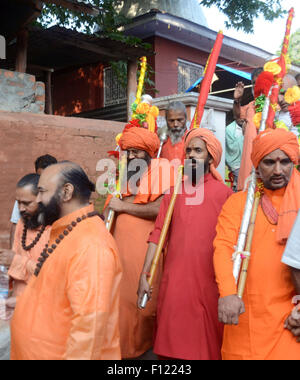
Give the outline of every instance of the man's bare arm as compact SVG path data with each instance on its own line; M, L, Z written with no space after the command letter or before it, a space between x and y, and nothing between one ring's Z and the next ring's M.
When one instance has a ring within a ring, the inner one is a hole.
M292 268L291 266L290 271L291 269L291 274L292 280L296 290L297 295L299 295L300 297L300 270L295 268Z
M118 213L124 213L144 219L155 220L159 212L160 206L163 196L160 196L156 201L145 204L135 204L131 202L126 198L122 200L115 198L111 200L108 207Z

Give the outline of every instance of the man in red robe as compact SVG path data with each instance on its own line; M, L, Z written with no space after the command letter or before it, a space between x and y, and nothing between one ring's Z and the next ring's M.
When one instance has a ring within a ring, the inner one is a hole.
M222 155L222 148L220 143L209 130L198 128L189 132L185 139L185 148L186 156L185 173L189 173L183 182L183 191L177 198L171 223L166 241L168 246L157 304L157 325L154 348L154 352L161 357L191 360L216 360L221 359L221 348L223 327L218 321L217 309L218 305L218 291L213 268L213 243L218 216L223 205L232 192L228 187L223 184L220 174L216 170ZM154 230L149 239L149 247L140 280L138 305L141 306L141 300L146 292L151 298L147 277L150 269L172 195L173 190L164 196ZM204 163L204 175L197 177L197 172L201 172L200 167Z

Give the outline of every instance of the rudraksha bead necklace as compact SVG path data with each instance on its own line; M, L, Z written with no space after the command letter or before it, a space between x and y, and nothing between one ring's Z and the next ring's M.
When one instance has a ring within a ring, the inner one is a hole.
M22 241L21 239L22 244L22 248L26 251L30 251L39 241L44 232L46 227L44 226L43 225L41 229L38 233L36 237L32 242L30 245L26 246L26 241L28 228L25 223L24 226L22 237Z
M95 216L99 216L100 217L99 213L96 211L94 211L87 214L77 218L76 221L72 221L66 228L58 237L55 241L55 244L53 244L49 247L47 243L39 258L38 257L38 261L34 274L37 277L39 274L41 269L45 262L48 258L54 251L64 238L68 236L80 222L81 222Z

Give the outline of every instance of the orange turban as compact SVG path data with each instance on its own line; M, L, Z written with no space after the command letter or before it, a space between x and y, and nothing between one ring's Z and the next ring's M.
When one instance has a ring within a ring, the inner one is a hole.
M219 165L221 161L223 151L222 146L220 142L210 130L203 128L195 128L189 131L188 131L185 137L185 143L184 147L185 151L192 139L197 138L197 137L203 140L206 144L207 149L213 159L213 163L210 166L210 171L213 176L219 181L223 182L222 177L216 169Z
M145 151L153 158L155 157L159 149L160 145L160 141L156 133L150 132L148 129L139 127L133 127L131 128L125 129L119 142L119 144L122 150L132 149L133 148Z
M297 138L294 134L283 129L279 128L280 129L268 129L257 136L253 143L253 148L251 157L255 168L257 168L261 160L266 156L276 150L279 149L285 153L292 161L295 165L298 164L299 154L299 144ZM294 167L293 172L283 198L279 214L277 230L277 241L281 244L285 244L289 236L296 219L300 205L300 174Z
M299 154L299 144L297 138L294 133L285 130L281 128L275 129L268 129L257 136L253 142L253 146L251 158L255 168L257 168L261 160L266 156L276 150L279 149L286 153L291 160L296 166L298 164Z

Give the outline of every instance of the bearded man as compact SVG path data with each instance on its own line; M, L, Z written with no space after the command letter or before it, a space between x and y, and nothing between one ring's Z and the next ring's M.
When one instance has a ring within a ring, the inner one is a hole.
M48 243L50 234L50 227L42 226L38 220L39 214L39 207L36 199L38 192L38 184L40 176L37 174L28 174L18 182L16 192L16 199L20 212L21 218L17 224L13 247L13 250L0 250L0 264L9 267L8 275L13 279L13 292L12 297L17 297L22 294L30 278L33 274L37 263L37 260L45 245ZM12 299L8 302L12 303Z
M212 132L206 129L198 128L190 131L185 138L185 150L186 154L185 169L186 177L183 182L183 191L177 197L168 235L165 244L167 248L157 305L157 325L155 337L154 352L161 357L174 359L195 360L216 360L221 359L221 348L223 327L217 320L218 291L213 268L213 243L218 216L224 203L233 192L223 183L221 175L215 170L222 158L222 146ZM140 276L140 281L138 293L138 303L139 307L145 293L151 298L151 291L147 279L158 243L172 195L173 189L170 194L166 194L163 199L154 229L149 238L149 245L144 266ZM151 305L151 300L145 310Z
M122 194L122 200L109 197L107 203L109 208L117 213L115 224L112 233L118 245L123 269L123 275L121 284L120 317L121 350L123 359L137 358L146 353L153 346L153 339L156 305L155 299L157 294L158 286L154 284L153 304L145 311L138 310L136 304L136 294L140 274L143 266L149 233L153 230L155 220L158 214L162 196L173 184L172 173L168 159L155 159L160 145L159 137L145 128L134 127L129 129L125 129L119 143L122 150L127 154L128 164L128 190Z
M258 209L251 249L251 255L245 292L242 301L237 294L237 288L233 274L232 253L237 242L247 196L247 192L241 192L231 196L224 206L219 218L217 228L217 236L214 243L215 248L214 261L216 277L220 292L219 309L219 321L226 323L222 351L223 359L228 360L300 360L300 346L293 334L285 326L285 322L291 314L293 309L293 300L298 290L293 283L289 267L281 262L287 240L290 234L300 206L300 174L294 166L298 164L299 152L298 140L294 134L283 129L268 129L260 134L254 139L251 159L258 175L264 186L264 192Z
M181 102L176 101L170 103L166 111L166 118L168 130L168 139L162 148L161 157L167 159L171 161L175 159L179 160L183 162L185 154L184 149L184 136L187 130L187 113L185 105Z
M11 324L11 358L17 360L120 360L119 329L119 292L121 269L116 245L98 214L89 202L91 194L95 189L82 168L72 162L63 162L48 167L41 175L38 186L39 192L37 200L41 208L41 219L44 225L52 225L50 239L40 257L34 274L17 304Z

